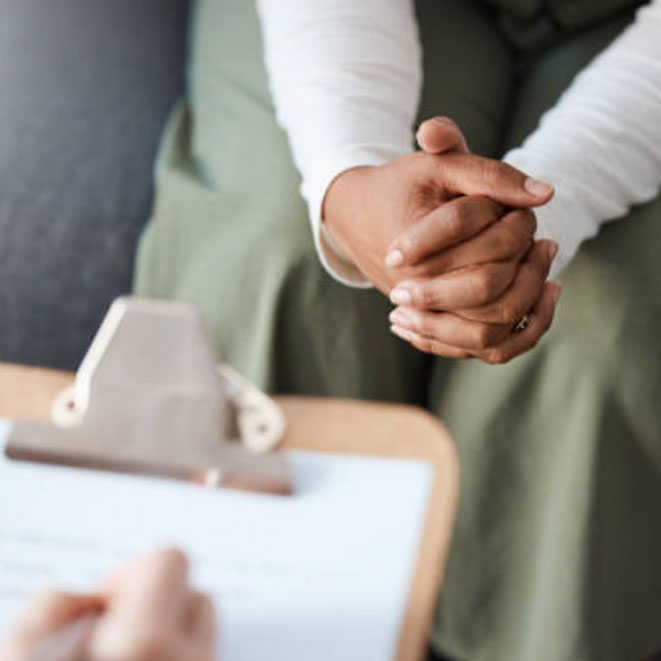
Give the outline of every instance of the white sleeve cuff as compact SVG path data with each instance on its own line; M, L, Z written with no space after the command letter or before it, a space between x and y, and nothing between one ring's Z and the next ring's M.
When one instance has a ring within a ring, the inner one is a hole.
M536 239L548 239L557 242L559 246L558 253L551 266L549 278L556 279L576 255L583 240L580 236L563 226L559 219L566 218L567 211L563 207L561 197L556 186L556 195L553 200L542 207L535 210L537 221Z
M323 202L328 188L335 178L345 171L357 167L380 166L404 154L400 146L393 145L358 145L334 155L314 180L304 180L302 187L302 194L309 204L309 211L315 246L320 260L325 269L333 278L346 285L357 288L370 288L372 285L349 257L333 239L323 222L322 215Z
M530 153L524 147L510 151L502 160L531 176L554 185L555 194L551 201L545 205L534 209L537 220L536 239L548 239L557 242L559 246L558 254L552 264L549 278L556 278L572 260L583 242L597 234L599 227L584 206L575 199L577 192L573 183L568 182L563 174L544 167L542 158ZM583 199L590 196L590 192L583 189L581 193Z

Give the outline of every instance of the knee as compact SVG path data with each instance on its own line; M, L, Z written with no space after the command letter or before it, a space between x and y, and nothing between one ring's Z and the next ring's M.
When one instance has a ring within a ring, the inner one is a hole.
M611 366L619 371L634 369L640 360L648 361L652 352L657 352L658 338L661 333L661 264L654 255L645 256L643 245L651 240L642 227L634 227L633 219L626 219L617 227L606 227L598 238L584 246L562 277L564 291L557 313L555 326L550 335L550 341L572 347L572 354L582 363L589 361ZM661 360L656 361L661 367Z

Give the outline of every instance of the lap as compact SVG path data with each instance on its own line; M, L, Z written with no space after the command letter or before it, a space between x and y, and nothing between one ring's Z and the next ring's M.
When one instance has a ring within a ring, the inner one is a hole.
M436 632L438 647L472 657L472 652L494 659L608 659L637 658L660 644L657 603L661 597L661 572L657 559L661 551L661 534L657 522L661 501L661 359L658 339L661 335L661 268L652 248L661 241L661 201L656 201L609 228L584 248L564 276L564 292L555 325L537 349L506 366L495 368L472 362L450 366L447 361L435 363L430 399L457 441L464 474L460 512ZM546 656L533 652L545 648Z
M661 242L661 199L633 210L628 217L604 226L598 237L584 245L562 277L564 289L553 328L535 350L504 366L494 368L474 362L452 363L438 359L434 366L429 400L457 439L464 475L460 513L435 636L438 647L468 658L515 659L616 659L641 657L660 643L656 605L661 597L661 573L656 559L661 551L661 536L656 521L661 503L661 348L661 264L656 253ZM521 86L509 138L514 143L532 129L547 104L551 104L581 66L622 28L621 20L580 36L532 62Z

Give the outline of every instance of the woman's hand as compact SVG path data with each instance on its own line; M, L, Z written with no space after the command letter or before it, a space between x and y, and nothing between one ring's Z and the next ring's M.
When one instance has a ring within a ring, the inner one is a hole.
M443 130L434 135L437 153L416 153L404 156L384 166L355 168L339 175L330 186L325 198L323 213L326 226L332 237L374 285L388 295L397 282L407 278L438 275L466 264L475 265L496 259L520 259L531 246L535 220L530 212L510 213L507 207L526 208L546 203L554 192L550 186L530 179L523 173L501 162L468 154L463 136L454 123L441 121ZM432 232L435 247L417 239ZM503 224L496 222L505 217L507 221ZM490 232L487 237L479 236L486 231ZM468 248L472 240L478 243Z
M425 278L442 275L467 267L486 267L474 269L476 273L490 272L489 264L509 262L519 263L533 246L536 223L535 214L529 209L519 209L509 210L483 196L463 196L446 203L400 234L391 245L385 261L397 279Z
M476 357L490 363L502 363L533 347L550 326L560 291L558 283L546 283L550 265L557 252L558 245L549 241L532 242L536 226L534 215L529 209L512 210L495 223L482 227L470 217L447 211L451 205L468 204L471 198L463 197L449 203L405 231L391 244L386 261L405 278L391 292L391 300L399 307L391 313L392 331L421 350L438 355L457 358ZM434 154L443 151L459 130L453 122L444 118L437 118L423 123L418 132L418 142L427 153ZM453 244L448 238L459 234L449 228L463 227L465 239ZM529 325L521 332L514 333L513 328L523 318ZM418 277L406 278L403 272L419 272ZM466 149L463 141L459 149Z
M534 347L551 325L561 288L557 282L546 282L550 266L557 250L556 244L548 241L538 241L520 264L509 262L491 265L494 275L493 282L509 280L509 272L515 272L512 285L500 291L491 289L491 282L471 267L432 279L404 283L392 292L391 298L400 305L390 315L392 332L422 351L451 358L478 358L490 364L501 364ZM464 307L467 300L474 301L476 296L483 299L483 304L475 307ZM513 327L524 317L528 326L519 333ZM501 268L506 274L499 275Z
M143 556L131 562L116 574L97 595L76 595L64 593L46 593L30 602L0 652L3 661L24 661L50 658L49 649L58 633L87 617L96 617L93 627L71 657L101 661L212 661L215 654L215 619L210 599L189 587L187 559L179 551L166 550Z

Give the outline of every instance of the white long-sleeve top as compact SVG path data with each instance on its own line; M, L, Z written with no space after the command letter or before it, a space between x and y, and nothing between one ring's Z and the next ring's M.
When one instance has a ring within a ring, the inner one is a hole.
M257 0L265 46L265 58L278 119L287 132L296 164L302 175L302 193L307 202L316 243L322 263L336 279L353 286L368 286L363 275L332 241L321 221L322 202L327 188L336 176L350 167L383 164L413 149L413 127L421 89L421 52L412 0ZM553 270L554 277L572 259L581 243L598 232L602 223L624 216L632 206L655 198L661 186L661 0L654 0L639 11L633 24L583 70L522 146L509 152L504 159L528 174L556 185L556 195L549 204L537 210L538 238L551 238L561 245Z

